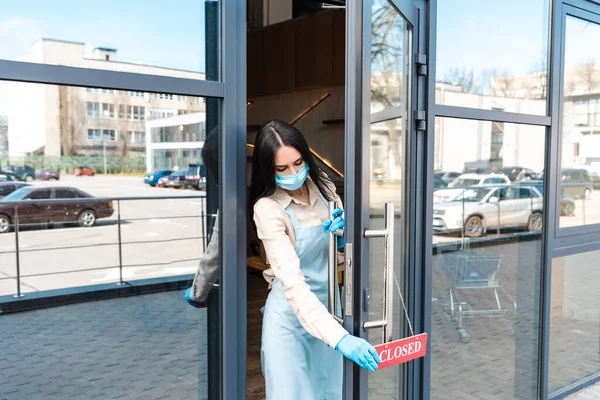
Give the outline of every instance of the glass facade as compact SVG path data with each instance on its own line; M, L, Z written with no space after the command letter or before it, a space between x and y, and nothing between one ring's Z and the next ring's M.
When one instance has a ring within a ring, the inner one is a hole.
M600 250L555 258L552 261L552 284L550 340L549 379L549 388L552 392L586 378L592 377L600 372L600 296L598 296L598 285L600 281L600 271L596 257L600 256Z
M151 4L135 2L129 4L98 2L82 8L71 0L57 0L52 3L37 1L33 4L15 3L4 8L0 41L0 59L83 68L168 76L187 79L218 80L218 76L207 76L206 46L220 47L215 43L207 42L205 21L218 23L218 15L206 17L205 4L218 1L211 0L191 1L187 0L171 1L160 0ZM10 40L16 37L20 40Z
M492 162L479 161L481 172L462 174L448 186L442 184L433 191L433 266L431 354L432 360L431 399L445 399L451 392L453 398L467 398L474 396L485 398L528 398L537 386L537 369L523 368L536 362L538 355L537 345L541 275L541 234L543 215L543 182L512 179ZM489 160L494 126L493 122L445 118L438 118L435 144L437 159L443 171L466 170L478 160ZM520 169L542 170L544 165L545 129L541 127L504 123L503 165L518 165ZM453 369L457 362L462 368ZM483 381L486 385L473 385Z
M363 322L380 319L393 301L392 340L426 332L429 336L426 358L367 375L359 368L345 370L344 398L445 399L561 399L600 382L600 276L595 257L600 256L600 100L600 2L583 0L431 1L377 0L318 10L291 1L269 2L237 0L86 4L65 0L4 5L0 22L0 332L0 398L119 398L230 399L264 397L260 357L261 312L268 288L261 274L241 271L268 268L258 243L251 237L252 218L243 215L254 131L271 117L290 121L309 137L312 151L334 174L349 216L355 212L353 252L337 270L359 265L344 281L346 328L379 346L387 321L366 332ZM389 249L380 240L364 245L364 222L380 237L389 238L388 221L394 223L393 263L384 264ZM289 28L286 21L313 19L315 24ZM391 278L391 296L382 290L385 275ZM385 218L390 202L396 207L392 218ZM342 66L350 60L360 73ZM282 56L274 68L272 55Z
M600 24L569 16L566 20L565 54L563 76L563 88L564 96L562 104L561 169L559 175L561 196L574 204L571 218L560 221L560 228L600 224L600 206L598 202L598 193L593 191L600 186L600 88L597 81L599 72L597 64L600 60L600 54L589 49L596 47L587 44L596 43L600 40Z
M436 103L442 105L486 109L497 109L510 112L545 115L548 90L548 42L550 1L546 0L528 1L526 5L518 0L498 2L483 2L476 0L468 0L457 2L450 0L439 0L437 12L436 88Z

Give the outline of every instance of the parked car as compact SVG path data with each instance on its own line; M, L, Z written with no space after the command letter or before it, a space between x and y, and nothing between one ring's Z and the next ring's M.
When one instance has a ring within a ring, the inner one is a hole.
M21 166L7 165L4 169L5 171L10 172L16 175L24 181L29 182L35 179L35 171L33 167L27 165Z
M178 189L186 186L187 185L186 180L187 169L183 171L179 171L175 172L168 176L168 180L166 184L166 187L174 188Z
M566 169L562 169L561 174L561 185L563 192L563 194L576 199L589 199L593 190L593 183L586 169L568 168Z
M144 183L154 187L157 185L159 179L166 176L168 176L174 171L167 169L164 169L153 172L152 174L145 175L144 179Z
M540 231L542 227L542 209L543 203L542 194L534 187L527 187L516 185L487 185L485 186L474 186L467 189L451 201L434 205L433 216L433 229L435 233L448 233L464 231L464 235L468 237L480 237L489 230L516 228L523 228L533 231Z
M187 171L185 175L186 186L190 187L196 190L206 190L206 169L204 165L198 164L189 164Z
M93 176L95 175L95 171L91 168L86 166L80 166L75 168L74 173L75 176L84 176L82 175L89 176Z
M435 173L434 171L434 176L438 176L440 178L445 182L448 184L450 183L461 175L462 174L458 172L446 171L436 171Z
M450 183L447 188L439 189L434 192L434 203L439 202L451 201L467 188L484 185L497 184L510 184L511 182L507 176L503 174L486 174L469 173L461 175Z
M167 187L167 184L169 180L169 176L164 176L160 178L159 178L157 182L157 187Z
M573 216L575 211L576 207L574 200L563 193L562 196L560 205L561 209L560 214L562 216ZM544 184L543 180L532 180L528 181L520 182L518 184L525 186L532 186L536 188L543 196L544 192Z
M440 177L439 176L434 174L434 189L447 187L447 183Z
M57 182L60 178L60 175L56 170L50 169L39 169L36 173L35 175L36 179L43 180L57 180Z
M17 210L19 223L26 224L40 225L45 223L60 224L78 223L82 227L90 227L96 224L97 219L111 217L114 212L112 201L108 200L96 199L91 195L79 189L71 187L46 187L26 186L16 190L4 198L0 203L0 233L9 232ZM21 201L17 204L4 204L9 201Z
M29 184L22 182L3 181L5 182L0 182L0 200L22 187L26 186L30 186Z
M8 181L13 182L24 182L24 180L18 176L11 172L0 170L0 182L4 182Z
M502 170L505 175L508 176L511 181L536 180L539 174L528 168L516 166L513 167L503 167Z

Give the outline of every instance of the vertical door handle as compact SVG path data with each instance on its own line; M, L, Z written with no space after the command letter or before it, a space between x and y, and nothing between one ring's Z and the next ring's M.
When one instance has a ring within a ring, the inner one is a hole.
M366 330L376 328L383 328L383 344L392 340L393 334L394 317L393 310L393 294L394 276L393 263L394 259L393 255L394 245L394 203L386 203L384 214L385 228L382 230L364 230L364 238L384 238L384 294L383 317L381 320L370 321L364 322L363 329Z
M328 235L328 278L329 283L328 288L328 308L330 313L339 323L343 323L343 319L336 315L336 290L339 290L336 286L337 264L337 255L336 236L343 236L343 230L338 230L335 232L329 232ZM332 214L337 205L335 201L329 201L329 214L331 219L333 220Z

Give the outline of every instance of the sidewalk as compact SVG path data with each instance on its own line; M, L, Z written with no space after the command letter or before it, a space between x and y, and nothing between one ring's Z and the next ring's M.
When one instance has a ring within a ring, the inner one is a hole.
M207 391L206 361L206 309L193 309L184 300L182 291L169 292L93 302L0 316L0 399L113 399L204 399Z
M573 395L568 397L567 399L572 400L593 400L600 399L600 383L585 389Z

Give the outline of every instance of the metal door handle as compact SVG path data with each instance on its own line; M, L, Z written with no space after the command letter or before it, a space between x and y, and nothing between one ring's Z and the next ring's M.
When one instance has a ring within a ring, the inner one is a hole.
M384 213L385 229L381 230L364 230L364 238L384 238L384 295L383 318L379 320L364 322L363 329L366 330L376 328L383 328L383 344L392 340L393 324L393 286L394 278L393 263L394 259L393 255L394 245L394 203L386 203Z
M343 319L338 317L336 314L336 290L338 290L336 287L337 259L336 236L343 236L343 230L338 230L335 232L329 232L328 235L329 244L328 251L328 276L329 280L328 291L328 308L330 313L339 323L343 323ZM329 201L329 214L331 219L334 219L331 217L337 205L335 201Z

